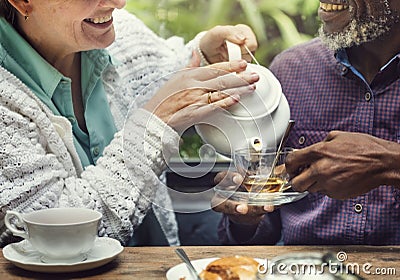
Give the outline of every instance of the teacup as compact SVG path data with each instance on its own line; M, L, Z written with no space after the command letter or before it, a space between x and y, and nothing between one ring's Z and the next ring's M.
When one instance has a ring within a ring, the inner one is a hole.
M34 248L41 254L41 261L46 263L63 262L79 262L85 260L89 251L93 248L95 240L97 236L99 222L102 217L101 213L94 210L83 208L53 208L49 209L39 210L28 213L21 213L14 211L7 211L5 218L5 223L8 229L15 235L23 238L29 241Z
M272 148L264 148L263 150L257 151L246 149L241 149L234 152L234 162L238 173L242 175L244 179L242 184L248 192L256 193L263 192L273 193L274 192L281 192L290 187L289 182L289 176L284 165L287 155L294 151L292 148L284 148L278 155L276 150Z

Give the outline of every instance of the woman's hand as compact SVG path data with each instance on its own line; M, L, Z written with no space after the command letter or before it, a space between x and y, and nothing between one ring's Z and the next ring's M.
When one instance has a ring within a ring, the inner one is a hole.
M242 47L242 56L245 60L250 62L252 58L244 47L245 44L252 53L256 50L258 46L257 42L256 37L252 30L249 26L243 24L239 24L234 26L217 26L211 29L204 35L200 41L199 46L205 57L209 63L215 63L219 62L228 61L228 54L225 42L227 40L238 45Z
M274 206L249 206L246 204L241 204L237 202L220 197L217 193L212 200L212 207L214 211L221 212L227 215L231 221L237 224L251 225L255 225L259 223L262 219L266 213L274 211ZM242 183L243 179L241 175L233 172L226 171L218 173L214 179L214 181L217 185L224 186L238 186Z
M239 102L241 96L253 93L255 89L254 83L259 80L259 76L255 73L243 72L247 66L246 60L226 62L211 65L207 67L202 67L185 69L176 73L156 94L143 108L151 112L177 131L181 132L190 126L195 124L215 110L220 109L226 109Z

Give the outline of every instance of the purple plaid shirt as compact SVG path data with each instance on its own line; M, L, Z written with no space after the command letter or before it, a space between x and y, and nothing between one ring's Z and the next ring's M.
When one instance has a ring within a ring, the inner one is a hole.
M388 140L400 143L400 60L398 55L382 68L371 84L367 84L360 74L351 66L344 51L339 52L336 57L333 52L324 47L318 38L286 51L276 57L270 68L280 81L291 108L291 116L296 122L287 145L297 148L302 148L323 140L330 130L339 130L366 133ZM321 194L313 193L299 201L282 207L273 213L267 214L252 237L244 239L246 227L232 224L227 217L223 217L219 229L219 236L224 244L274 244L282 237L284 244L358 244L387 245L400 244L400 189L390 186L382 186L354 199L342 200L333 199ZM232 235L235 230L235 239Z

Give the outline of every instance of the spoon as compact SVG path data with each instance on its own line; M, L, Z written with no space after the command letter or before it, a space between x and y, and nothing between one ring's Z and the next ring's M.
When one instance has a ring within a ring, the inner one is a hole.
M179 248L175 249L175 251L176 253L186 265L194 280L201 280L198 274L196 269L195 269L185 251L181 248Z
M287 140L291 130L295 123L295 121L293 120L289 120L284 134L282 138L281 139L280 143L276 152L276 156L273 162L271 170L271 174L274 174L274 170L278 161L282 149L286 143Z

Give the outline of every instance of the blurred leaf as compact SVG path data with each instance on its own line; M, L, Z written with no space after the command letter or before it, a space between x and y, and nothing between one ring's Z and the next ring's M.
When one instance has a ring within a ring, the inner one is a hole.
M282 38L285 43L285 47L289 47L294 45L302 41L301 37L292 19L282 12L278 10L274 10L276 11L270 15L275 21L280 31Z
M235 4L235 2L230 0L214 0L209 2L208 24L206 25L210 28L221 23L220 19L223 18L228 18L230 13L231 12L233 8L233 4Z
M316 15L319 4L319 0L280 0L276 1L268 0L200 0L195 1L179 0L127 0L127 9L135 14L141 19L152 29L162 37L169 37L173 35L182 36L187 42L201 31L209 29L216 25L220 25L244 23L252 27L257 37L259 44L259 49L256 53L256 57L261 63L268 65L275 54L290 46L294 45L315 36L318 26L318 20Z
M259 11L253 0L238 0L240 3L243 9L249 24L252 28L258 39L258 40L262 42L267 40L267 35L265 29L265 24L260 9Z

